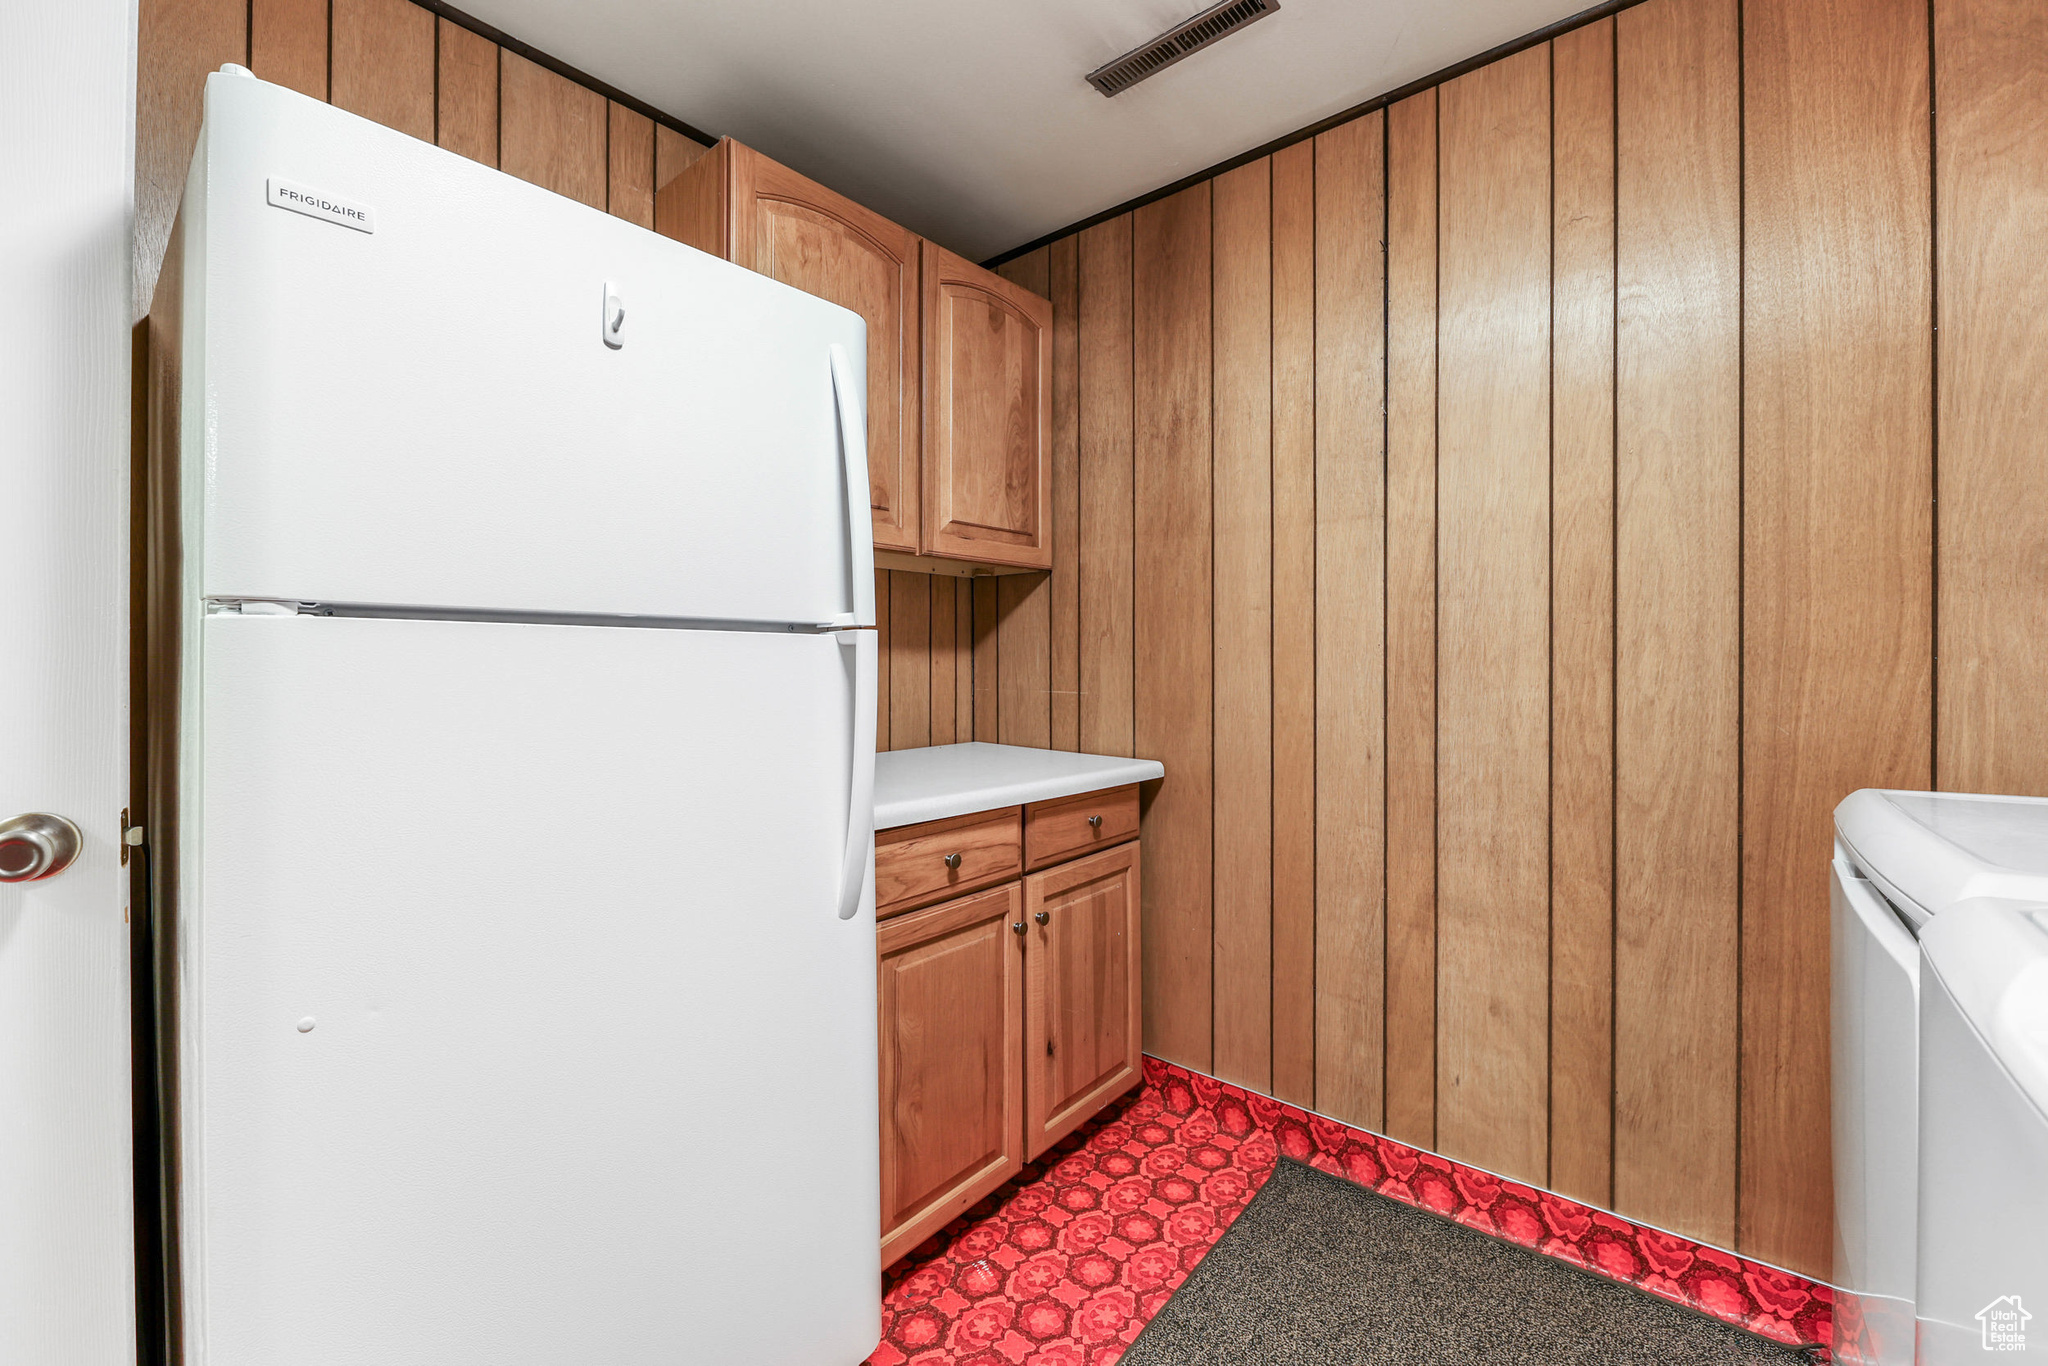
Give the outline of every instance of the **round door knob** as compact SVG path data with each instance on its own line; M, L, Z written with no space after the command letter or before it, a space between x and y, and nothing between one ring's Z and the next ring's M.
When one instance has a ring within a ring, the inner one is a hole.
M1099 830L1102 824L1103 818L1099 815L1092 815L1087 818L1087 822L1091 829Z
M944 856L943 861L948 870L957 870L962 864L962 855L958 853L952 853Z
M1012 923L1011 928L1015 934L1022 936L1027 932L1027 927L1024 922L1020 921Z
M1048 924L1050 919L1049 911L1041 910L1036 912L1034 918L1037 924L1044 926Z
M63 817L46 813L28 813L0 823L0 882L26 882L50 877L62 871L74 861L82 845L82 838L77 826Z

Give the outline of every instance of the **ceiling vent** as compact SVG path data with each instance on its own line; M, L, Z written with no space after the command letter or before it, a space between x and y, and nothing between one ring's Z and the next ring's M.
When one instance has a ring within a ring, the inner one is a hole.
M1278 0L1225 0L1087 75L1087 81L1106 97L1117 95L1195 52L1278 10Z

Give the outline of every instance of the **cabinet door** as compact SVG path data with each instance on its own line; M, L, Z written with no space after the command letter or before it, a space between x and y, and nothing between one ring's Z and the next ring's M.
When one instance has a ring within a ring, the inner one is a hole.
M734 262L858 313L867 323L868 427L870 492L876 548L915 551L919 538L919 385L921 336L918 326L918 238L907 230L743 146L735 155L732 239Z
M1141 1080L1140 911L1140 846L1135 842L1033 874L1024 880L1029 922L1025 938L1025 1159L1033 1159Z
M1048 301L927 241L923 247L925 483L923 549L929 554L1034 568L1051 567L1049 465L1052 307Z
M914 234L731 139L724 139L657 195L657 227L661 232L858 313L867 325L869 475L875 547L914 553L919 547L921 330L919 326L919 240Z
M1017 927L1024 925L1022 885L1015 882L885 922L878 927L882 1224L882 1262L889 1265L1022 1169L1022 951Z

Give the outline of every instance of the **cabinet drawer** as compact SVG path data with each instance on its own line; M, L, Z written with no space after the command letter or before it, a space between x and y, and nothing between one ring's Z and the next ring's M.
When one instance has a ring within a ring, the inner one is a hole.
M1137 785L1131 785L1031 804L1024 808L1025 843L1029 869L1035 869L1134 838L1139 833L1139 798Z
M876 854L876 895L878 916L886 916L1018 876L1023 868L1020 808L1010 807L878 832Z

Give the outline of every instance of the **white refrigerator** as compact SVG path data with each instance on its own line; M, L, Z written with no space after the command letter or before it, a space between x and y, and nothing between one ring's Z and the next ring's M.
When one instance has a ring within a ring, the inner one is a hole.
M872 561L863 425L865 328L857 316L582 205L230 68L211 77L171 265L180 273L178 853L175 886L175 1305L186 1366L405 1366L687 1363L853 1366L875 1345L880 1317L872 804L875 697Z

